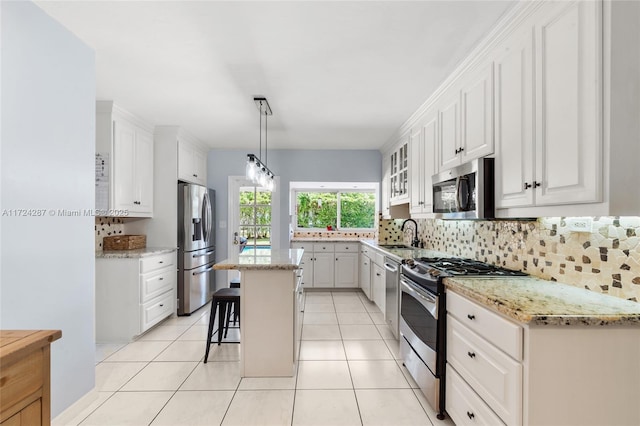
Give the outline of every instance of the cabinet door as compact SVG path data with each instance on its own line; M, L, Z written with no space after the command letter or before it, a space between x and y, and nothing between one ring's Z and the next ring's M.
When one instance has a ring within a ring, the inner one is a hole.
M136 149L135 144L136 132L135 127L126 122L119 120L114 120L113 123L114 130L113 153L114 187L114 208L133 211L137 211L137 204L133 203L137 200L137 190L135 184L135 159Z
M335 274L335 287L346 288L358 288L358 253L336 253Z
M459 128L460 118L460 98L459 91L455 90L450 96L447 102L442 105L439 114L440 133L439 156L439 170L443 171L459 164L460 160L458 153L460 145L460 132Z
M178 144L178 175L179 179L184 181L193 182L192 170L192 166L194 162L194 152L191 147L191 146L179 139Z
M136 133L135 150L135 167L134 171L135 177L135 198L134 203L136 207L135 211L152 213L153 209L153 139L152 135L139 129Z
M313 287L318 287L327 288L334 287L334 268L335 262L334 253L314 253L314 272Z
M533 88L533 36L532 27L524 30L522 34L510 38L497 49L495 63L496 78L495 83L495 132L496 154L495 168L496 208L530 206L534 203L533 194L534 135L533 122L534 107Z
M411 172L410 179L411 183L410 188L410 212L412 215L422 213L425 200L424 199L424 168L423 164L424 158L423 154L424 150L424 141L421 128L418 127L411 131L411 152L412 154L410 158L411 162Z
M196 181L202 185L206 185L206 176L207 168L206 164L207 160L207 154L199 150L195 150L193 155L194 163L193 168L194 166L194 172Z
M601 27L602 3L594 1L576 1L572 2L557 2L544 10L535 27L536 65L536 182L541 185L535 189L536 205L568 204L600 201L601 194L602 142L601 138L602 118L600 109L602 89Z
M462 108L461 127L462 142L459 149L462 164L477 158L493 154L494 150L493 127L493 62L483 67L470 72L471 77L468 84L464 85L461 91Z
M302 280L303 284L303 287L309 288L313 287L314 269L313 252L310 251L303 254L300 266L303 268L303 276Z
M385 311L385 299L386 295L385 280L385 274L384 269L380 266L374 263L373 265L372 284L372 290L373 300L383 314Z
M438 142L438 116L437 111L427 115L427 120L422 129L423 139L421 158L423 163L421 183L424 185L422 191L423 195L422 213L433 213L433 194L432 177L436 172L436 145Z
M383 156L382 167L381 197L381 211L384 219L389 219L390 217L390 171L391 173L390 156Z
M371 289L371 260L366 255L361 255L360 261L359 276L360 287L369 300L372 300Z

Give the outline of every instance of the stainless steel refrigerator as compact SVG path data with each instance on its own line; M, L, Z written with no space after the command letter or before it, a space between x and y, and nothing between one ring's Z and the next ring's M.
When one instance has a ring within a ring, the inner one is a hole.
M215 289L215 275L213 269L213 265L215 261L215 191L200 185L178 182L178 315L189 315L193 312L207 303Z

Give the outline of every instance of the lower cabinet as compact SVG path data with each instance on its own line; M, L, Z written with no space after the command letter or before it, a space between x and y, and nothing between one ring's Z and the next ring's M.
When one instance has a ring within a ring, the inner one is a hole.
M359 285L364 294L366 295L369 300L372 300L371 288L372 276L372 272L371 259L367 255L367 250L361 247L359 270Z
M640 412L637 408L637 401L640 396L640 345L628 342L640 342L640 328L636 326L610 325L564 325L560 326L523 324L504 317L452 291L447 291L447 335L446 410L456 425L569 425L640 424Z
M302 243L296 242L291 244L292 248L300 249L304 250L303 258L301 264L304 271L303 276L304 288L359 288L358 273L358 261L359 243L337 243L333 242L311 243Z
M373 300L383 314L385 311L386 288L385 283L385 271L383 267L376 263L373 263L371 280L372 294Z
M176 285L177 273L176 252L136 258L96 258L96 339L97 343L130 341L133 337L141 334L176 311Z

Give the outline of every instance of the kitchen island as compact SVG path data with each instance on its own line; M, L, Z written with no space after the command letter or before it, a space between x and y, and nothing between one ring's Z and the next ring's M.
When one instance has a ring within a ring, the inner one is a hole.
M215 264L214 270L237 270L241 272L241 317L240 321L241 344L240 376L245 377L285 377L294 375L301 330L301 299L300 266L303 250L297 249L286 249L282 250L247 250Z

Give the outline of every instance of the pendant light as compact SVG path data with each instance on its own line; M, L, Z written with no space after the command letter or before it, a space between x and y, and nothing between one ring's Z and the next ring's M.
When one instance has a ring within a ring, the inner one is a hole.
M245 169L245 176L249 181L266 189L272 192L275 188L274 175L267 166L267 160L268 156L267 149L268 145L267 134L267 117L273 113L266 98L262 97L254 97L254 101L259 111L259 139L260 143L259 148L259 155L262 155L262 117L265 116L265 159L264 164L256 154L247 154L247 161Z

